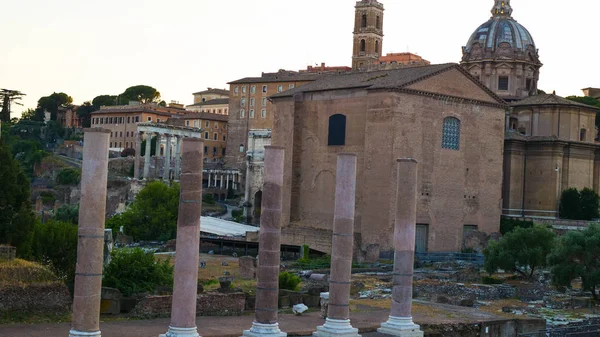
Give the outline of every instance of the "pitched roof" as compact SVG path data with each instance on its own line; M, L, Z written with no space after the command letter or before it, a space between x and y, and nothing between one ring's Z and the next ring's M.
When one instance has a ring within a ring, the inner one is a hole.
M228 90L212 88L209 88L206 90L194 93L192 94L195 95L206 94L210 94L229 95L229 91Z
M221 99L216 99L203 102L196 103L191 105L187 105L188 107L195 106L203 106L218 105L229 104L229 98L219 98Z
M501 105L507 105L504 101L494 93L473 77L459 65L454 63L449 63L445 64L431 65L377 71L344 73L331 75L323 75L320 79L296 88L273 95L272 98L290 97L298 93L346 89L352 89L363 88L367 90L402 89L410 85L449 70L456 69L479 86L483 90L497 101Z
M284 70L274 73L263 73L261 77L248 77L244 78L234 81L227 83L230 84L263 83L288 82L307 81L314 81L322 77L324 75L316 73L307 73L305 72L301 73L293 71L285 71Z
M173 118L186 120L187 119L199 119L208 120L219 121L223 121L227 122L229 120L229 116L227 115L223 115L204 112L191 112L181 115L176 115L171 118Z
M598 111L600 108L581 103L580 102L572 101L554 94L542 94L532 96L513 103L512 105L516 107L525 106L534 106L551 105L568 106L572 106L581 108L585 108Z

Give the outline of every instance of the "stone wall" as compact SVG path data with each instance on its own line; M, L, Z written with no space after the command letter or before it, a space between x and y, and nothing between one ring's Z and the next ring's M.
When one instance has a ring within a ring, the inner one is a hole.
M213 293L208 294L199 294L197 298L197 316L238 316L243 314L245 306L246 295L243 293L231 293L227 294ZM146 318L169 317L171 313L172 296L148 296L140 301L131 313L131 316L139 318Z
M61 283L52 283L50 284L39 284L23 286L15 285L0 287L0 314L9 313L22 313L37 314L54 313L58 314L63 313L69 313L71 305L71 296L66 286Z

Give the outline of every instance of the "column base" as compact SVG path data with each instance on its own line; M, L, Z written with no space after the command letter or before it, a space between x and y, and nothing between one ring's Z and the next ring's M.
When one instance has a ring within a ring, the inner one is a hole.
M283 332L279 329L279 323L271 324L263 324L254 322L250 330L244 330L242 337L287 337L287 334Z
M381 328L378 329L377 332L384 334L395 336L404 337L424 337L424 332L420 330L420 326L413 323L412 317L405 317L407 318L389 316L389 320L386 322L381 324Z
M361 337L358 333L358 329L351 326L350 320L339 320L327 318L326 319L325 325L317 327L317 331L313 333L313 336L318 337Z
M159 337L200 337L197 331L197 327L189 328L178 328L169 326L169 329L167 333L159 335Z
M69 337L101 337L101 333L100 331L92 332L82 332L75 330L70 330L69 335Z

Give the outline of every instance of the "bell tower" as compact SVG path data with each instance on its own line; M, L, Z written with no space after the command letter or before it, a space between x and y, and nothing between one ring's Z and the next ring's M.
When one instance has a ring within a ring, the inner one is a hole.
M352 68L356 70L368 69L378 64L382 49L383 36L383 22L384 6L376 0L362 0L356 2L355 11L355 23L353 35L353 45Z

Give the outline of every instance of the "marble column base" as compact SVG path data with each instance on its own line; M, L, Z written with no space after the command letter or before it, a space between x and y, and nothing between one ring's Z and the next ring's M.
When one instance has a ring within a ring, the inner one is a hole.
M243 330L243 337L287 337L287 334L283 332L279 329L279 323L271 324L263 324L254 322L250 330Z
M82 332L75 330L70 330L69 335L69 337L101 337L101 333L100 331L92 332Z
M169 327L168 333L159 335L159 337L200 337L197 331L197 327L189 328L183 328Z
M361 337L358 333L358 329L352 327L350 320L339 320L327 318L326 319L325 325L317 327L317 331L313 333L313 336L318 337Z
M378 329L377 332L384 334L395 336L404 337L423 337L424 333L420 329L419 325L414 324L412 317L405 317L407 318L389 316L389 320L386 322L381 324L381 328Z

